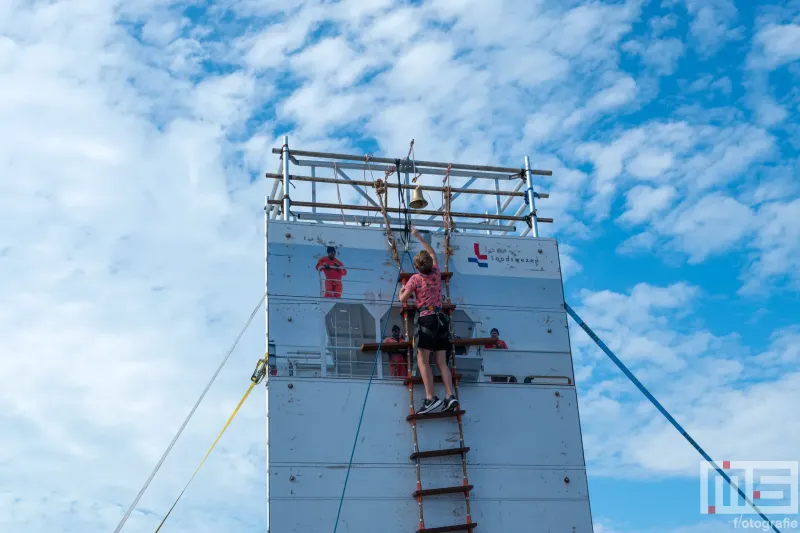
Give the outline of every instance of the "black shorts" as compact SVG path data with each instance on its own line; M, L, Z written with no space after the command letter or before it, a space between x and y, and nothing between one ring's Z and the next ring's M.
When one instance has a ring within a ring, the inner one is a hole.
M417 348L435 351L446 351L450 349L451 345L449 337L449 318L442 315L443 323L441 326L437 317L434 313L433 315L420 316L418 319ZM422 326L435 334L432 335L423 330Z

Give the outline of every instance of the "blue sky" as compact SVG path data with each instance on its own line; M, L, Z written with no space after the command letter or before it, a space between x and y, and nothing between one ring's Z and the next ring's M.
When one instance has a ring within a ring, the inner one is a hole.
M40 2L13 0L0 7L0 289L0 428L0 528L4 531L73 531L112 530L259 298L263 275L262 206L269 184L259 177L279 164L270 151L288 133L293 147L402 157L413 137L417 159L518 166L527 153L534 166L554 171L538 185L551 195L539 212L556 220L541 232L560 241L568 301L715 458L797 460L800 438L794 407L800 399L800 158L800 2L735 2L731 0L573 1L386 0L173 2L92 0ZM731 522L698 514L698 456L573 323L571 329L596 533L700 533L733 529ZM170 519L170 531L264 531L264 404L253 397ZM153 530L241 394L263 345L261 328L251 327L125 530Z

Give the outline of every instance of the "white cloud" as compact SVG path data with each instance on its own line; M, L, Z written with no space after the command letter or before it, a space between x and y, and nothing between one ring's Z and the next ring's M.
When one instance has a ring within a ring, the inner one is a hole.
M757 220L751 207L752 197L734 198L723 189L746 177L745 172L773 156L777 148L776 138L760 128L744 124L722 127L684 122L650 123L621 133L607 143L593 142L580 145L575 152L580 161L591 161L594 168L593 179L595 194L590 203L593 213L600 218L606 217L616 196L623 187L628 186L626 210L617 220L623 224L649 222L650 227L639 235L628 237L617 249L624 254L653 249L660 238L666 248L688 253L690 263L697 263L711 256L730 252L755 230Z
M707 96L712 97L716 96L715 92L719 92L725 95L729 95L732 90L732 83L729 77L725 76L715 79L711 74L704 74L692 80L688 87L683 79L679 83L686 88L689 93L704 92L708 92Z
M790 456L800 439L800 432L787 431L777 443L767 430L773 421L791 419L791 406L799 395L800 373L795 369L800 341L795 328L776 332L767 350L760 354L744 348L737 335L730 333L720 336L697 325L695 312L704 296L698 288L681 283L663 287L638 284L627 294L583 291L577 313L619 357L690 434L714 457L754 457L767 460ZM585 427L587 461L595 476L614 471L619 476L650 474L696 476L699 455L620 372L579 328L571 328L577 366L590 363L594 370L592 382L585 382L581 412ZM600 429L609 427L616 428L612 435Z
M743 292L748 293L762 290L765 282L777 280L788 280L794 288L800 288L800 228L800 198L788 201L765 203L758 210L758 216L755 225L757 229L757 238L753 244L758 253L754 258L751 269L745 274Z
M759 30L754 39L754 50L748 58L748 65L752 68L763 68L771 71L800 59L800 24L769 24Z
M774 126L784 121L788 116L788 112L785 107L779 105L771 97L762 97L756 107L756 112L758 115L760 123L768 127Z
M673 74L676 70L680 59L684 53L684 45L679 39L673 38L656 39L649 43L638 41L631 41L623 45L623 49L640 56L643 62L654 69L656 73L663 76L667 76Z
M658 17L651 18L648 22L655 36L659 36L669 30L674 28L678 25L679 19L674 13L670 13L670 14Z
M562 279L566 280L583 270L581 265L574 257L577 253L577 249L574 247L562 242L558 244L561 265Z
M627 75L614 81L614 83L594 94L587 102L585 106L574 111L564 121L563 126L569 129L575 127L584 122L594 119L603 114L617 110L634 101L638 93L638 89L635 81Z
M652 250L659 238L654 234L649 232L642 232L628 238L617 246L616 251L621 254L632 254L643 251Z
M323 40L305 49L290 59L293 69L297 71L299 75L314 79L318 78L336 88L342 88L356 83L368 68L380 65L378 57L366 57L359 54L352 48L345 38L340 36Z
M665 186L657 188L645 186L636 186L628 191L627 196L627 210L621 215L620 220L626 222L635 224L643 222L647 220L652 216L662 211L668 207L677 194L676 188L669 186Z
M657 179L674 164L674 154L667 152L662 152L652 149L645 149L632 158L626 169L631 173L631 175L641 179Z
M733 0L684 0L689 14L693 17L690 25L691 33L697 44L698 51L705 56L709 56L713 54L728 41L741 39L742 35L742 28L734 25L739 15Z
M741 242L741 240L753 230L756 219L754 213L748 206L722 194L712 193L695 202L689 201L684 202L668 215L654 224L662 234L671 238L671 246L689 254L689 263L697 263L712 255L723 253Z

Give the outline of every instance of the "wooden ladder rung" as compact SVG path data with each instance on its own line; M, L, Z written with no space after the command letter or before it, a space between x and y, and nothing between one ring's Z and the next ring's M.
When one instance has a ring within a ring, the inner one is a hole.
M414 497L422 496L423 497L428 496L452 494L463 493L469 492L473 489L473 485L468 485L464 486L446 487L442 488L424 489L415 491L413 494Z
M457 410L453 411L446 411L432 412L420 414L415 413L407 416L406 419L407 421L418 420L435 419L457 417L457 416L465 414L465 410Z
M411 460L417 459L449 456L462 454L467 452L471 449L468 447L460 447L458 448L451 448L436 450L422 451L413 453L409 456Z
M420 529L415 533L446 533L467 532L471 532L479 524L476 522L470 522L472 523L458 525L438 527L430 528Z
M404 378L403 383L404 385L408 385L412 383L415 384L422 384L423 382L421 376L414 376L412 377L408 377ZM459 379L463 376L459 373L453 373L451 374L453 381L461 380ZM434 375L434 383L441 383L443 378L439 375Z

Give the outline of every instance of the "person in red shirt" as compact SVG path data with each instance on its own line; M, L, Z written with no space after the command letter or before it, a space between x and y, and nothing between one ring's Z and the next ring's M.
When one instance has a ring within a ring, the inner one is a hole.
M346 276L347 272L342 262L336 258L336 249L332 246L327 246L327 256L320 258L316 265L316 270L324 272L325 278L325 287L324 298L341 298L343 288L342 277Z
M445 357L451 347L449 327L449 318L442 309L442 286L441 275L434 250L421 236L417 228L412 228L412 233L421 243L424 249L416 254L412 262L419 273L412 275L400 292L399 299L403 305L413 294L418 309L417 332L417 362L425 389L426 395L418 414L428 413L444 404L443 411L455 410L458 406L458 401L453 393L452 376ZM446 395L444 402L435 396L434 381L429 361L431 352L435 352L436 363L442 377Z
M390 371L392 377L406 377L408 372L407 361L406 362L405 350L401 353L399 352L389 353ZM386 344L400 342L400 328L397 324L392 327L392 336L384 339L383 343Z
M507 344L503 340L499 339L499 332L497 328L492 328L490 335L494 342L484 346L485 349L508 349Z

